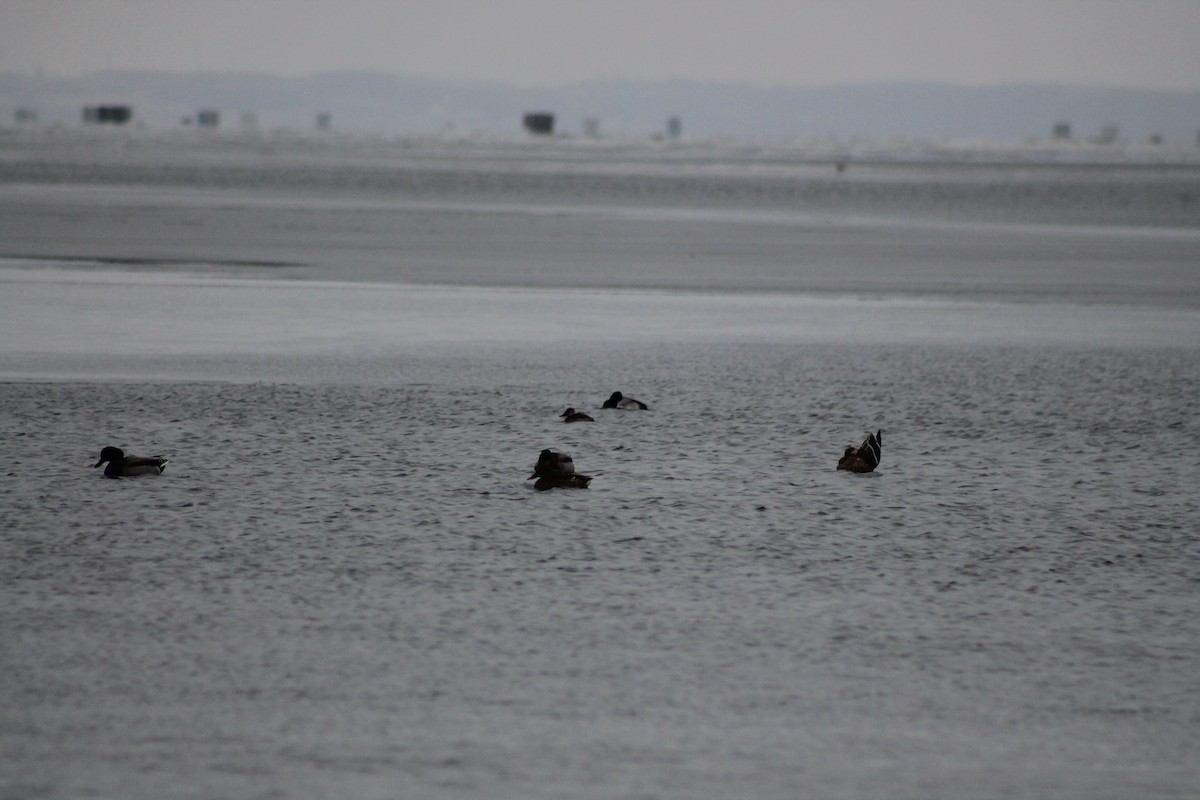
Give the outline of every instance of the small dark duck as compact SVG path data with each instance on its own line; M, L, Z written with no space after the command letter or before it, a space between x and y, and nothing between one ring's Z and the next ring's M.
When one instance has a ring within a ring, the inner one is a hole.
M837 466L837 470L846 470L858 473L868 473L874 471L880 462L881 454L881 429L873 434L869 434L859 447L847 447Z
M585 413L577 411L572 407L568 407L561 415L566 423L581 422L593 422L594 420L591 416Z
M617 391L612 393L609 399L604 402L602 408L607 409L638 410L648 410L648 406L644 403L633 398L624 396L621 392Z
M540 454L533 473L528 480L537 479L534 488L539 491L555 488L587 488L592 477L575 473L573 461L570 455L545 449Z
M103 448L100 454L100 460L93 466L95 468L107 463L104 473L105 477L114 479L129 476L148 474L161 474L164 470L169 461L161 456L147 457L141 457L133 455L126 456L123 450L116 447L108 446Z

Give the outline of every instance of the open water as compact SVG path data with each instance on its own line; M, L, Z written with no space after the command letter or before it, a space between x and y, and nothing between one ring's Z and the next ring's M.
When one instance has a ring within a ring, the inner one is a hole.
M105 139L62 135L38 152L10 139L0 160L0 437L8 446L0 506L0 797L563 798L1190 798L1200 792L1200 455L1200 234L1181 192L1200 191L1188 165L926 164L909 158L857 172L709 148L680 163L677 152L445 145L170 140L137 132ZM594 481L587 491L534 492L526 478L543 447L566 450ZM163 476L106 481L91 466L104 444L172 459ZM869 476L833 471L840 450L882 427L883 463ZM598 410L614 389L648 402L646 413ZM597 420L567 426L556 416L570 404Z

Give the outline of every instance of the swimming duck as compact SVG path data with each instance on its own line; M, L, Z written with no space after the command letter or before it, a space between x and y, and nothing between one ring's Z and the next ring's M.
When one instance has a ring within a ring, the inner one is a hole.
M573 461L570 455L546 449L541 451L533 473L527 480L537 479L534 488L540 491L555 488L587 488L592 477L575 473Z
M122 449L110 446L105 446L100 453L100 460L94 465L94 469L108 462L104 472L105 477L110 478L148 474L161 474L164 470L169 461L161 456L147 457L141 457L132 455L126 456Z
M881 429L873 434L869 434L859 447L847 447L837 466L837 470L846 470L858 473L868 473L874 471L880 462L881 454Z
M566 423L579 422L592 422L595 420L590 416L585 413L576 411L573 407L569 407L561 415Z
M612 393L609 399L604 402L602 408L607 409L638 410L648 410L648 406L642 402L630 397L625 397L621 392L617 391Z

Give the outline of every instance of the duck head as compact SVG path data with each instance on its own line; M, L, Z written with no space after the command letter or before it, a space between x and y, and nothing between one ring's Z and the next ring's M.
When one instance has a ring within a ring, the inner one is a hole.
M101 451L99 460L94 466L95 469L107 462L118 462L124 459L124 453L122 449L111 446L106 446Z

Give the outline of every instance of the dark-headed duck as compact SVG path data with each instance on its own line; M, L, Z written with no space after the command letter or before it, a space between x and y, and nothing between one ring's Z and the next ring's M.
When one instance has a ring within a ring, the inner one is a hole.
M609 399L604 402L602 408L607 409L638 410L648 410L648 406L644 403L633 398L624 396L621 392L617 391L612 393Z
M560 416L564 418L564 421L568 423L577 422L592 422L595 420L590 416L585 413L576 411L573 407L568 407Z
M545 449L540 454L533 473L528 480L537 479L534 488L540 491L555 488L587 488L592 477L575 473L573 461L570 455Z
M858 473L868 473L874 471L880 462L881 454L881 429L875 433L869 434L859 447L847 447L837 466L837 470L846 470Z
M107 463L104 473L105 477L110 478L148 474L161 474L164 470L169 461L161 456L147 457L141 457L132 455L126 456L122 449L116 447L108 446L102 449L99 461L93 466L95 468Z

